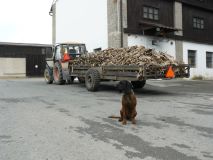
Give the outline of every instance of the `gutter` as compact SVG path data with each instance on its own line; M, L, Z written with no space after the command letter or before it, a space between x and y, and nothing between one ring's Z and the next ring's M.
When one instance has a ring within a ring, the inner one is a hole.
M122 49L123 47L123 3L122 2L124 1L120 0L120 28L121 36L120 34L121 38L120 36L121 40L121 44L120 45Z

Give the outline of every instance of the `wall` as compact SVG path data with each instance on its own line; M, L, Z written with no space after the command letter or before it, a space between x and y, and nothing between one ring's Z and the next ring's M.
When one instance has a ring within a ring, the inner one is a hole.
M174 28L180 29L178 30L180 31L176 31L174 34L178 36L183 36L183 30L182 32L183 26L182 21L183 17L182 10L182 3L178 2L175 1L174 4L174 14L173 12L174 18Z
M196 8L191 6L183 5L183 40L187 41L191 41L201 43L213 44L213 34L212 30L213 26L213 12L211 12L203 10L199 10ZM196 17L203 18L204 22L204 29L199 29L193 28L193 17Z
M127 0L108 0L107 2L107 6L108 32L108 47L110 48L114 48L127 47L127 37L125 33L124 35L123 28L127 28Z
M171 55L175 58L176 57L175 52L175 41L170 39L162 38L153 37L149 36L132 35L128 36L128 46L141 45L142 45L148 48L156 49L158 51L162 51L167 53ZM152 44L152 40L155 40L156 44L157 45L154 45Z
M191 68L190 71L191 74L190 78L195 77L193 76L198 76L202 75L204 78L209 79L213 79L213 67L212 69L206 68L206 52L213 52L213 45L209 45L201 44L197 43L183 42L183 59L185 63L188 63L188 50L196 50L196 68Z
M194 6L199 7L205 9L212 10L213 12L213 1L211 0L201 0L203 1L199 0L178 0L181 1L183 3Z
M121 22L120 5L120 1L108 0L107 3L107 13L108 31L108 47L111 48L117 48L121 47L121 29Z
M174 26L173 5L174 1L162 0L159 3L159 0L129 0L127 1L127 5L128 29L127 27L128 33L131 33L142 34L141 26L138 24L141 22L150 22L160 24L167 26L172 27ZM159 10L159 20L155 21L143 18L143 6L148 6L156 8L160 9Z
M25 77L26 75L26 59L24 58L0 58L0 77Z
M86 43L88 50L91 51L95 48L99 48L100 47L103 49L107 48L107 0L58 0L56 3L56 43L60 42L75 41Z

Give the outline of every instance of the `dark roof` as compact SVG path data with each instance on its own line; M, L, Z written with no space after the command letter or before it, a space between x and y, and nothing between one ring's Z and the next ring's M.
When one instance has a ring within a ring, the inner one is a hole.
M52 47L52 44L43 44L29 43L21 43L7 42L0 42L0 46L4 46L2 45L6 46L4 45L11 46L24 46L39 47Z
M66 44L71 45L85 45L85 43L78 42L72 41L68 41L66 42L60 42L55 44L59 44L61 45L65 44L66 46Z

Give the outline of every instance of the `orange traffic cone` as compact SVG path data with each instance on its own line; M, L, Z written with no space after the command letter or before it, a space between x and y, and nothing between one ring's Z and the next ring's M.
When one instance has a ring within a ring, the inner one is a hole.
M170 67L169 65L169 68L165 76L167 77L165 78L174 78L175 76L174 72L171 65Z

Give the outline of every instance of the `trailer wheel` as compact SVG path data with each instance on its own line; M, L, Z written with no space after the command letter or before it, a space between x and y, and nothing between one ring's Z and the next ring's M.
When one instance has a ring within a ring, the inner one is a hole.
M133 89L139 89L144 87L146 83L146 80L142 80L144 81L131 81L132 85L133 85Z
M100 83L100 74L97 70L93 69L89 69L86 74L85 79L85 84L88 91L97 91Z
M58 62L57 61L54 65L53 71L53 75L55 83L61 85L65 83L65 80L63 80L63 73L61 64Z
M48 67L47 65L44 71L44 77L47 84L52 84L53 82L53 69Z

